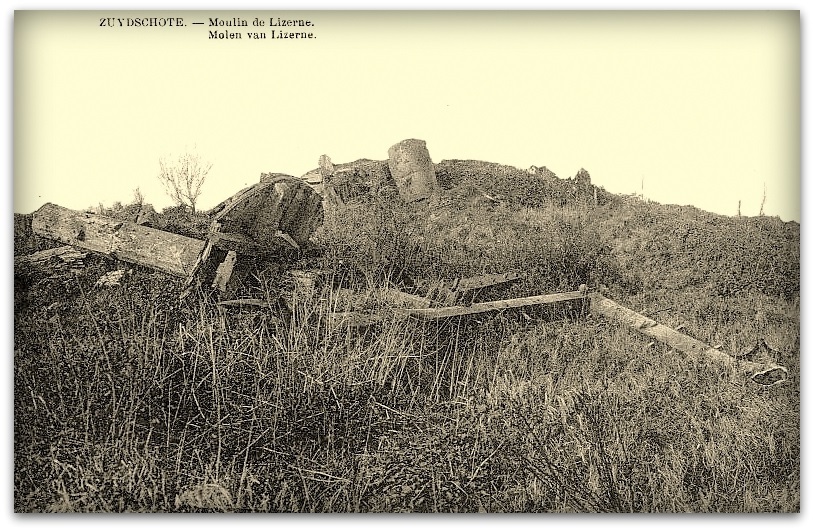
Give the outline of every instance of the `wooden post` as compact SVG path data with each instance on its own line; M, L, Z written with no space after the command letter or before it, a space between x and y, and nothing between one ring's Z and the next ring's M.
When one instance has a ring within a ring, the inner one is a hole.
M707 357L725 363L738 363L741 369L748 374L753 381L762 385L771 385L786 380L788 371L785 367L774 365L768 366L750 361L737 359L700 341L659 323L645 316L623 306L597 293L590 294L592 313L614 319L649 337L656 339L683 353L690 355Z
M223 293L227 292L237 259L237 255L235 251L228 251L226 256L222 263L217 267L214 280L213 279L212 287L217 289Z

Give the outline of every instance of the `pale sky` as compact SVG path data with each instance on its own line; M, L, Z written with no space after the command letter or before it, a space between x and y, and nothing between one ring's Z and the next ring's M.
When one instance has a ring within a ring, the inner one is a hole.
M476 159L523 167L546 166L563 179L586 167L596 184L616 193L640 193L662 203L688 204L727 215L736 215L739 200L744 215L757 215L766 188L765 213L800 221L800 41L798 12L299 12L74 12L18 12L15 16L14 211L29 213L48 201L72 208L131 201L136 186L157 209L171 204L156 178L159 158L193 148L213 165L198 206L208 208L259 178L261 171L300 175L315 167L322 153L338 164L361 158L386 159L388 147L405 138L425 139L433 160ZM209 40L209 17L268 20L279 15L312 20L316 40L249 40L250 28L230 28L243 34L242 40ZM182 28L98 27L101 17L182 16L188 25Z

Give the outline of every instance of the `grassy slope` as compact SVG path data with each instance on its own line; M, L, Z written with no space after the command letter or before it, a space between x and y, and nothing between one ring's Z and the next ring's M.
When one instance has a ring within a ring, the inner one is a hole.
M597 191L596 199L572 182L473 161L445 161L438 165L449 187L439 203L417 208L383 196L327 212L325 226L314 236L319 247L299 264L334 271L315 298L300 297L289 320L273 312L221 311L203 294L184 305L178 303L179 282L137 266L121 288L93 289L93 281L114 265L103 259L88 259L86 274L76 278L15 278L15 510L29 511L799 511L799 225L768 218L726 218L687 207L665 206ZM485 300L574 289L581 283L597 286L618 301L730 352L744 351L763 338L777 349L792 379L768 390L743 379L733 367L687 358L616 324L583 315L578 308L517 312L425 326L395 315L379 291L386 281L420 292L420 281L508 269L528 273L524 281L482 294ZM350 333L327 318L327 311L347 304L331 286L352 287L361 293L359 304L385 314L386 323ZM268 268L252 290L273 303L292 286L278 268ZM45 246L31 237L22 218L15 218L15 255Z

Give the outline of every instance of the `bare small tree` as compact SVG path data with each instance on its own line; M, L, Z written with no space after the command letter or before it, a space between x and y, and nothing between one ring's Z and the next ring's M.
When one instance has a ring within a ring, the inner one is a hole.
M200 156L196 153L187 152L179 156L177 160L171 160L167 157L159 158L160 170L158 177L170 198L179 206L185 205L189 207L194 215L196 211L196 204L201 192L201 188L213 164L201 160Z
M138 206L140 209L144 204L144 198L143 194L140 189L140 187L138 187L133 190L133 200L132 204Z

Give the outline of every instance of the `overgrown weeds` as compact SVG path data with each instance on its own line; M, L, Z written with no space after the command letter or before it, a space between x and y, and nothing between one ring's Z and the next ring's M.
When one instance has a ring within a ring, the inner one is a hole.
M505 202L452 207L405 205L392 198L372 198L330 211L315 240L322 252L293 265L329 272L313 291L293 291L280 268L268 268L256 278L253 295L279 310L222 308L205 292L179 303L180 282L135 266L121 287L93 288L95 277L115 265L91 257L84 275L55 278L15 278L15 510L21 512L402 512L799 512L800 506L799 359L799 231L767 219L732 220L689 210L603 196L606 202L574 201L570 188L525 203L509 178L491 183L467 166L449 178L454 186L474 185ZM583 283L606 290L634 309L735 354L766 340L776 351L762 354L788 366L792 377L785 384L763 390L730 366L687 357L611 323L560 306L546 313L528 309L427 324L407 319L394 310L382 291L387 284L417 293L438 279L509 270L525 273L523 281L478 295L490 299L572 290ZM345 327L331 313L351 309L339 288L353 288L357 303L383 319L360 330ZM14 248L25 253L35 248L21 221Z

